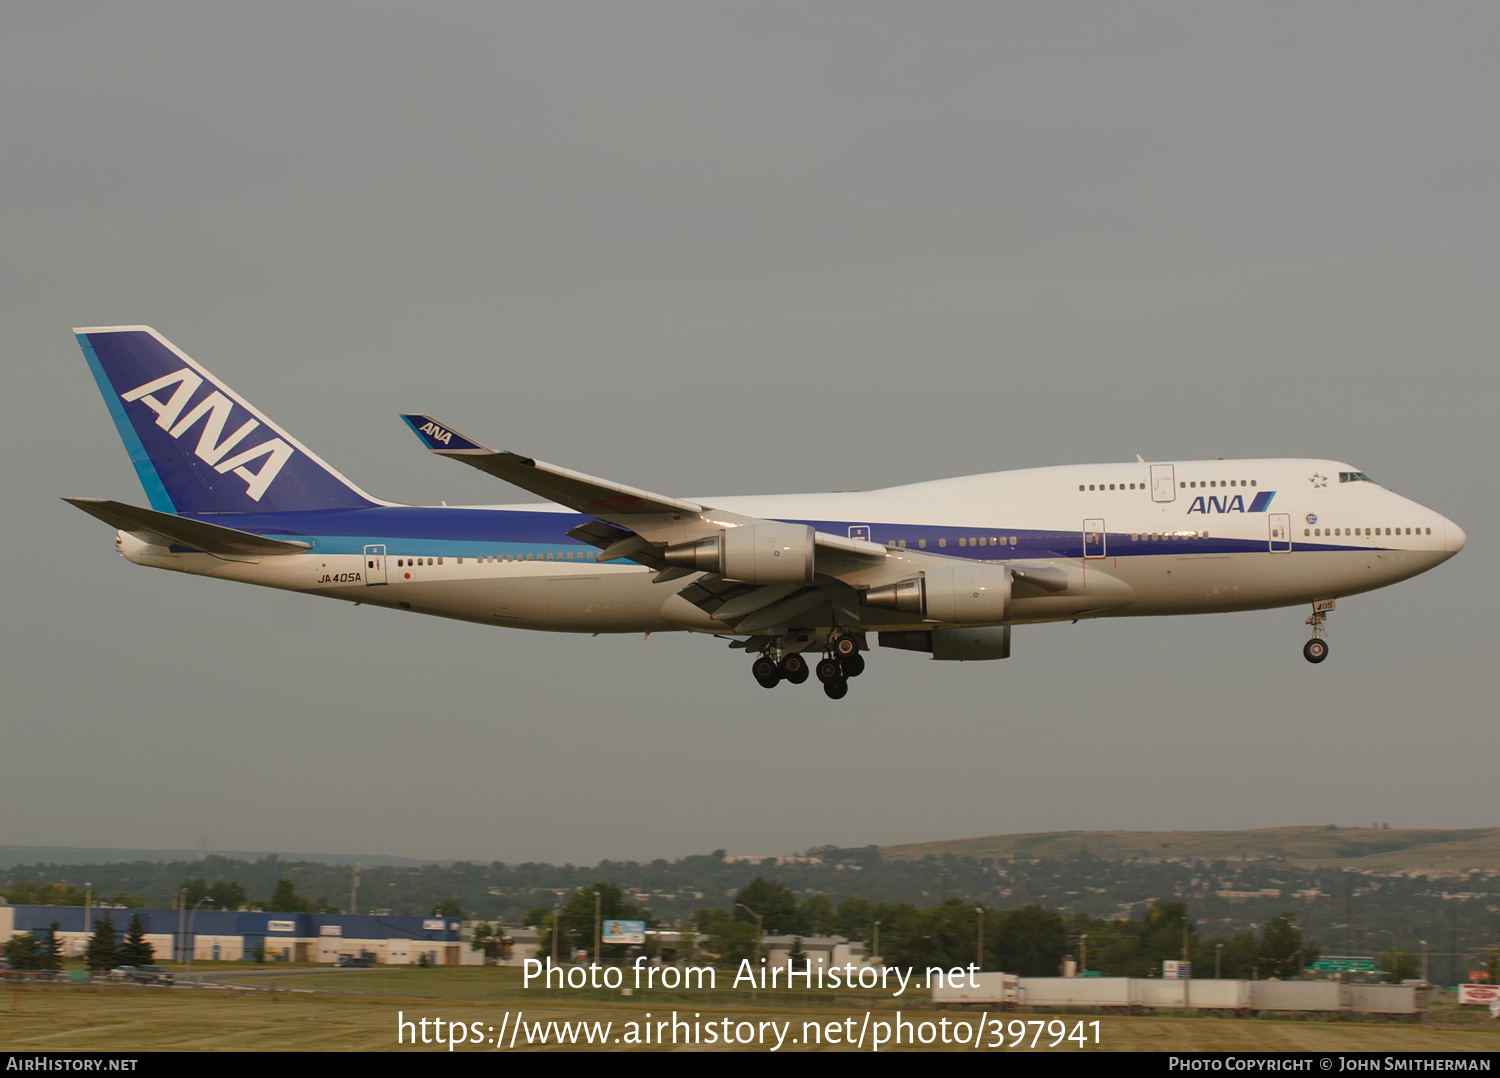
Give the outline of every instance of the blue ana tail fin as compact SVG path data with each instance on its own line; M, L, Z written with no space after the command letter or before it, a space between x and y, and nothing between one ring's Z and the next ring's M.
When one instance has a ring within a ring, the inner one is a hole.
M361 508L379 504L295 440L217 378L148 326L81 328L74 331L153 508L166 514L257 513L337 508Z

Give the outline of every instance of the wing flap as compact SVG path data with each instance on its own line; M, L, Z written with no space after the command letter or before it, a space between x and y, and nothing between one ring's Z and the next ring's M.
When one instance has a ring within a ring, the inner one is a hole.
M736 633L755 633L786 624L789 620L807 612L820 605L831 603L832 597L821 589L813 588L788 597L747 615L733 623Z

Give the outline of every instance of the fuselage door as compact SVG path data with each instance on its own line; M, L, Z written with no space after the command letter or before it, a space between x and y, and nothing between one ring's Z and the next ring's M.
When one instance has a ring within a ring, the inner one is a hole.
M871 527L868 525L852 525L848 527L848 537L852 539L864 541L868 542L871 541Z
M1289 552L1292 548L1290 514L1268 514L1269 534L1269 552Z
M1106 554L1106 543L1105 520L1097 518L1090 518L1083 521L1083 545L1085 558L1104 558Z
M386 547L382 545L368 545L364 547L365 573L365 580L368 585L386 584Z
M1175 479L1174 466L1170 464L1152 464L1150 468L1152 497L1154 502L1171 502L1175 500L1176 483Z

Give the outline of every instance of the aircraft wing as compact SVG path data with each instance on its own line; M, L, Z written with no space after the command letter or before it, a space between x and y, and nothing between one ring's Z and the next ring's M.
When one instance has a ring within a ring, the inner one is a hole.
M563 468L507 451L494 451L423 415L402 415L403 419L430 450L440 455L456 459L554 502L602 519L624 516L677 518L701 514L705 507L696 503L652 493Z
M657 566L646 547L661 547L696 541L724 528L769 523L757 518L620 484L509 452L492 450L425 415L411 414L401 416L431 452L455 459L552 501L616 526L618 533L587 524L571 533L573 537L600 547L608 556L600 561L626 558ZM839 555L858 564L886 558L888 550L880 544L817 532L816 543L828 555Z
M401 417L431 451L460 461L592 518L569 532L571 537L599 548L598 562L626 559L658 570L657 583L693 577L676 593L736 635L782 634L792 627L835 624L858 629L865 621L860 592L911 578L921 572L957 564L954 559L939 554L896 547L816 531L804 525L757 518L624 485L535 460L519 454L492 450L426 415L410 414ZM704 544L708 550L727 551L732 536L764 534L772 547L793 555L777 567L785 571L811 538L817 554L807 559L807 574L781 572L769 578L727 571L728 561L699 562L691 551ZM1057 586L1042 569L1035 584L1048 590Z

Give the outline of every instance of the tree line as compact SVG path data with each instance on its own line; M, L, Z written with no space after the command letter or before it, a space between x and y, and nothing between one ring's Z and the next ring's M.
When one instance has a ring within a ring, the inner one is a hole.
M595 919L644 920L650 929L679 930L683 940L674 956L678 961L713 960L732 965L752 956L765 936L837 936L864 944L867 953L894 967L978 966L1028 976L1058 976L1065 958L1073 957L1079 968L1106 976L1159 977L1164 960L1191 960L1195 976L1240 979L1293 977L1322 954L1291 910L1275 915L1264 926L1222 936L1205 937L1183 902L1155 902L1141 917L1107 920L1083 914L1069 916L1032 904L1003 910L954 899L932 906L878 902L850 896L835 905L819 894L799 903L793 891L759 876L736 894L733 908L708 907L675 924L658 922L642 907L626 901L620 886L603 881L581 889L557 908L533 907L524 922L539 930L539 952L552 954L555 923L559 958L566 960L577 951L594 952ZM600 962L629 963L643 948L604 946ZM702 954L693 953L698 935L706 936ZM661 949L654 942L643 950Z
M119 938L112 916L102 912L86 946L84 957L88 968L95 972L103 972L122 965L138 966L152 964L154 959L154 948L146 939L145 927L140 914L133 915L124 939ZM31 932L14 934L3 947L5 959L13 969L24 971L56 971L62 969L63 961L59 922L53 921L48 932L41 936Z

